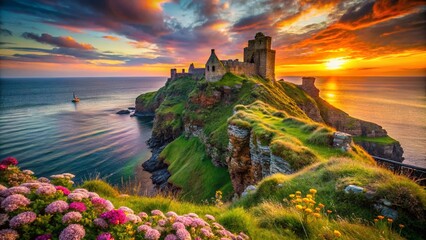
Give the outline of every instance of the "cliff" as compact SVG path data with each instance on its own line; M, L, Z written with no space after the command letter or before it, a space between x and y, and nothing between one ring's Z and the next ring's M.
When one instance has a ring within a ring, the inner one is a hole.
M356 119L329 104L318 96L318 91L313 84L309 88L282 81L275 82L256 77L242 77L227 73L219 82L196 81L192 78L186 77L170 80L158 92L143 94L136 99L136 114L146 115L150 114L155 115L152 137L149 142L154 149L153 157L144 164L144 168L152 172L155 183L167 189L173 186L184 194L189 191L170 176L170 159L174 157L161 152L168 147L187 149L187 143L179 137L183 136L187 139L193 137L197 138L204 148L199 150L204 153L211 163L224 172L229 172L235 193L241 194L247 186L258 182L265 177L277 173L292 173L314 163L326 161L331 157L348 157L365 161L374 164L373 160L362 150L361 146L369 153L402 162L402 149L398 142L389 137L384 129L376 124ZM333 134L336 131L346 132L354 136L355 143L351 143L344 152L338 148L333 148ZM189 161L197 161L196 157L188 156ZM222 188L226 183L222 182L218 189ZM173 146L166 146L169 142ZM205 192L212 191L206 188Z

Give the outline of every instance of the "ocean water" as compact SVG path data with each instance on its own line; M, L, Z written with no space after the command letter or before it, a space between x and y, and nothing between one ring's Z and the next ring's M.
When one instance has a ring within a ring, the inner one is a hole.
M0 79L0 158L15 156L23 169L33 169L40 177L65 172L71 172L77 175L77 181L92 178L97 175L114 184L136 176L144 175L140 164L151 156L145 142L151 135L152 119L132 117L114 114L119 110L134 106L134 100L140 93L153 91L164 85L166 78L129 78L66 78L44 79ZM422 78L363 78L318 78L317 84L321 91L321 96L334 105L355 117L375 122L383 126L391 136L400 141L405 151L406 163L426 167L426 80ZM71 102L73 90L82 101L76 104ZM289 77L285 80L300 83L300 78ZM145 182L150 184L149 177L144 176Z
M388 134L400 142L404 150L404 163L419 166L426 168L426 77L318 77L316 81L316 85L320 90L320 96L336 107L343 110L352 116L360 119L377 123L387 130ZM301 85L301 77L284 77L285 80Z
M164 85L166 78L57 78L53 79L0 79L0 157L13 156L17 158L22 169L30 169L36 172L38 176L46 176L66 172L70 172L77 175L76 181L100 176L115 185L133 178L134 173L141 170L141 163L150 157L150 152L146 145L145 141L150 138L152 126L152 118L129 117L129 115L116 115L117 111L134 105L135 98L141 93L156 90ZM78 103L71 103L73 90L82 101Z

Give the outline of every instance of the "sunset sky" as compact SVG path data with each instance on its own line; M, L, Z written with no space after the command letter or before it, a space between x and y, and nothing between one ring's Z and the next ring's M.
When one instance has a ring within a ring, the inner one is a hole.
M379 0L375 1L361 0L278 0L249 1L241 0L173 0L159 1L130 0L124 1L108 0L5 0L0 2L0 77L68 77L91 76L168 76L170 68L187 68L192 61L197 67L203 67L209 56L211 48L215 48L219 59L243 59L243 47L260 31L273 38L273 47L276 51L276 76L378 76L426 76L426 1L408 0Z

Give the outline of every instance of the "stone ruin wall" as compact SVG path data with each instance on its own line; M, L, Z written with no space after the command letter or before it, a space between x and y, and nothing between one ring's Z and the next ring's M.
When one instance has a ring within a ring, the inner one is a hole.
M253 63L243 62L239 62L237 58L236 60L223 60L221 61L224 66L226 69L226 71L234 74L239 75L251 76L256 75L256 65Z

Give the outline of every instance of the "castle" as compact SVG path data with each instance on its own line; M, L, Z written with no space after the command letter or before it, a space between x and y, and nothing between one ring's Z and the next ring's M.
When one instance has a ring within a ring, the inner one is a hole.
M169 81L180 77L189 76L193 77L195 79L200 79L204 76L208 82L215 82L220 80L228 72L238 75L253 76L258 75L266 79L275 80L275 50L271 50L271 44L272 38L260 32L256 34L254 39L248 41L248 46L244 48L244 61L240 62L238 59L232 60L219 60L213 48L209 58L205 65L205 68L195 68L192 63L186 73L184 68L181 73L177 73L176 69L171 69L171 75Z

